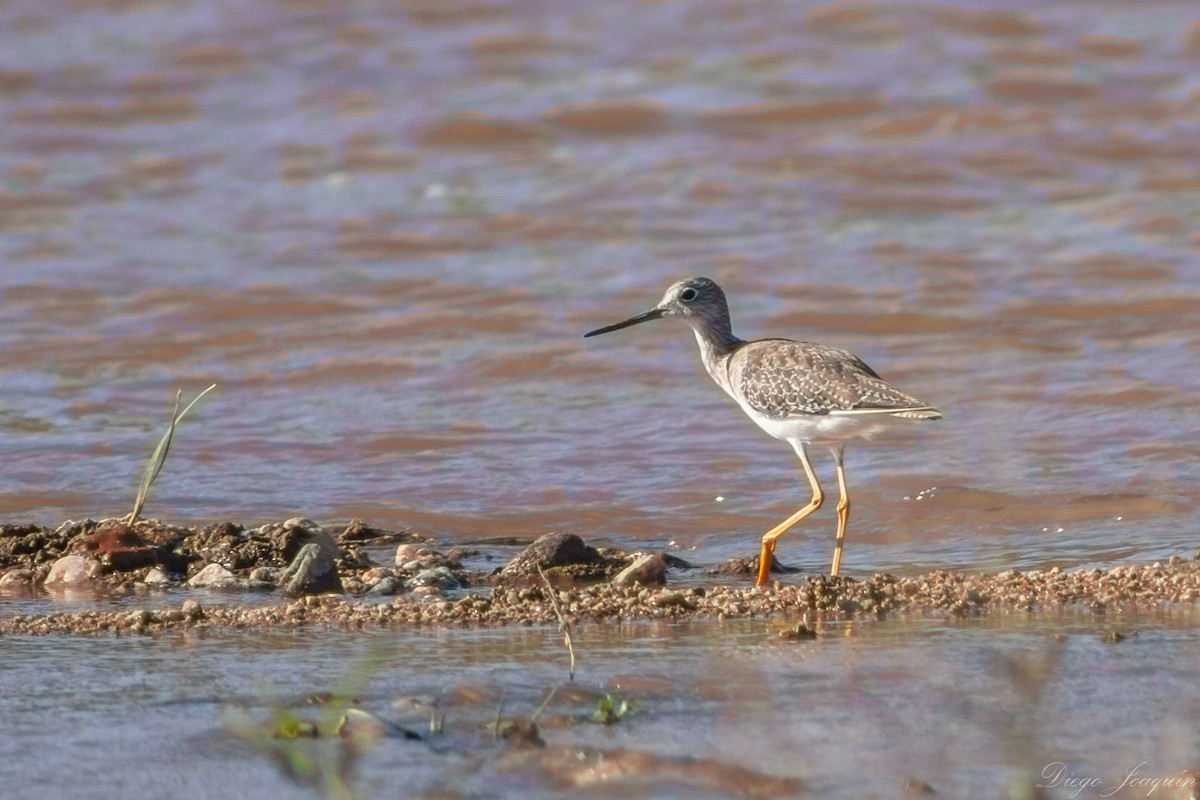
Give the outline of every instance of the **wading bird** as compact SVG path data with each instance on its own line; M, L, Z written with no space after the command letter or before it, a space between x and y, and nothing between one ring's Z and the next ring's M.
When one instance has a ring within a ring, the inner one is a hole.
M835 459L840 498L837 507L838 524L830 575L838 576L850 506L843 463L844 444L852 440L868 440L907 420L939 420L941 412L885 382L861 359L848 351L815 343L778 338L744 341L734 336L724 291L712 279L697 277L672 284L656 307L626 320L588 332L586 338L661 318L679 318L693 328L706 371L757 425L773 437L787 441L797 453L812 490L811 501L763 535L756 585L762 586L767 580L777 538L820 507L825 497L807 453L808 445L827 446Z

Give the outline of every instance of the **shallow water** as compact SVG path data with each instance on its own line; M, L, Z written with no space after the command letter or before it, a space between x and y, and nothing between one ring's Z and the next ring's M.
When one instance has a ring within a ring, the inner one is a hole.
M803 501L794 455L746 422L702 372L688 331L663 322L584 342L580 333L650 307L672 280L707 273L727 288L738 334L801 337L852 348L894 383L946 411L946 419L847 454L855 506L844 564L847 573L1092 566L1194 553L1200 511L1200 267L1200 16L1193 2L894 2L844 5L639 2L164 3L127 0L62 5L13 0L0 21L0 382L0 520L42 522L122 514L176 389L192 395L216 381L220 392L183 424L147 512L171 520L264 522L302 514L334 526L354 516L459 543L567 528L596 543L671 549L701 565L756 553L756 536ZM1156 776L1195 766L1195 615L1129 620L1139 636L1110 647L1093 619L870 625L812 643L777 643L756 623L583 628L581 685L628 692L642 703L627 725L553 729L549 741L692 755L804 780L815 796L900 796L908 774L948 796L1000 796L1018 773L1058 759L1109 783L1141 759ZM323 633L187 638L0 640L0 755L19 797L122 795L151 786L147 764L165 765L176 796L277 796L288 789L270 763L226 741L222 702L264 708L278 696L326 690L367 645L363 636ZM477 731L507 689L506 705L527 711L563 673L556 632L524 630L387 633L391 667L373 678L368 705L386 716L391 697L480 684L483 699L447 720ZM445 744L388 740L361 765L371 794L394 795L397 780L469 796L556 794L548 767L507 765L462 729ZM784 563L812 571L827 568L834 512L828 507L779 546ZM83 608L89 597L0 597L0 611ZM665 763L635 792L686 798L723 787L664 784ZM1037 696L1021 681L1051 651L1060 659Z
M420 742L392 735L358 760L355 785L361 796L462 797L554 797L573 787L604 796L702 797L735 796L898 797L918 781L949 797L1000 797L1019 782L1051 782L1038 777L1048 765L1061 761L1070 775L1099 781L1080 796L1099 797L1142 761L1141 777L1177 777L1200 759L1195 721L1197 618L1191 611L1103 620L1084 613L957 622L918 620L828 626L815 642L782 641L762 620L677 625L658 623L582 627L575 632L579 666L576 684L560 688L538 720L548 748L528 754L509 752L485 730L503 702L502 717L532 715L550 689L566 679L566 659L558 632L551 629L404 631L370 634L245 634L116 638L6 638L1 642L0 707L7 733L0 740L9 799L122 797L157 785L182 798L290 796L298 792L268 759L235 740L227 727L244 714L256 720L315 693L332 691L346 675L360 676L359 706L425 737ZM611 728L586 721L605 692L636 702L635 710ZM577 754L599 750L622 765L602 784ZM428 734L430 709L445 714L442 734ZM1114 629L1137 634L1114 645L1103 638ZM1154 796L1187 797L1164 787ZM1048 796L1072 796L1062 785ZM1108 796L1147 796L1133 791Z
M649 307L672 279L710 273L728 288L739 333L817 339L857 350L885 376L946 412L947 420L848 455L854 510L847 569L1070 565L1191 552L1197 523L1200 282L1195 234L1200 206L1200 85L1193 4L988 3L749 7L735 3L331 4L319 1L182 6L135 2L70 8L13 2L1 31L0 109L8 122L3 168L0 445L10 457L0 488L0 517L43 521L122 513L175 390L219 384L221 393L185 424L148 511L171 520L275 520L299 513L332 523L355 516L451 538L567 529L610 543L676 547L704 562L753 553L754 537L802 501L793 454L749 425L703 374L687 329L666 322L584 342L579 333ZM809 570L827 563L832 509L783 543L782 557Z

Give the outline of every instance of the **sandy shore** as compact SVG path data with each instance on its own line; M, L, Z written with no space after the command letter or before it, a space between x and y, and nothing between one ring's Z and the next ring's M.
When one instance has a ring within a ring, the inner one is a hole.
M492 585L448 591L438 590L412 591L385 597L339 593L310 594L290 599L268 594L250 607L231 596L229 603L215 603L211 592L204 594L206 606L179 590L179 605L163 609L162 598L148 598L147 609L0 616L0 634L45 634L152 633L177 629L260 629L332 626L341 629L368 629L401 625L518 625L559 623L559 614L571 623L659 618L713 620L746 616L786 619L785 629L797 636L810 635L806 622L815 625L821 620L898 615L909 612L927 612L964 617L1076 607L1100 616L1112 611L1147 610L1170 605L1194 605L1200 598L1200 561L1174 557L1162 563L1069 571L1049 570L979 574L939 571L908 578L879 573L869 578L795 577L759 589L741 584L745 578L716 578L712 586L671 587L671 570L664 585L618 584L608 581L553 589L526 576L506 581L500 569L491 577ZM566 564L548 568L546 576L561 578ZM510 566L530 559L529 550L509 562ZM610 551L604 557L620 564Z

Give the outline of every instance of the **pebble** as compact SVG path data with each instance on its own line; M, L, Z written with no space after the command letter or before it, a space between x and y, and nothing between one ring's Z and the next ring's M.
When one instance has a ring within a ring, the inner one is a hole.
M78 555L67 555L55 561L45 581L46 585L76 585L88 582L100 572L100 563L92 559Z
M642 554L637 556L632 563L613 578L612 583L619 586L638 584L646 586L655 585L665 585L667 575L667 566L665 560L661 554Z
M421 571L412 578L405 582L405 587L411 591L419 588L430 589L436 589L442 591L452 591L462 588L462 584L447 567L440 566Z
M233 588L241 585L241 580L229 570L220 564L211 563L206 566L187 581L188 585L194 587L219 588Z
M156 566L149 570L149 571L143 579L144 584L158 586L170 584L172 582L169 574L162 566Z
M197 620L204 618L204 611L199 601L189 598L183 602L179 610L187 620Z

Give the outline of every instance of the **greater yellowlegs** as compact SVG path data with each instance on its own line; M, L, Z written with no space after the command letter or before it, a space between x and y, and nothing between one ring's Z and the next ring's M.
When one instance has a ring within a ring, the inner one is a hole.
M845 350L814 343L777 338L745 341L733 335L726 296L713 280L699 276L672 284L656 307L624 321L588 332L585 338L661 318L680 318L693 329L707 372L759 427L775 438L789 442L799 457L813 494L809 503L763 535L756 585L766 583L777 538L823 505L824 495L806 450L811 443L827 446L835 459L840 498L837 507L838 526L830 575L839 575L844 536L850 508L842 454L847 441L874 438L900 420L939 420L941 412L884 382L862 359Z

